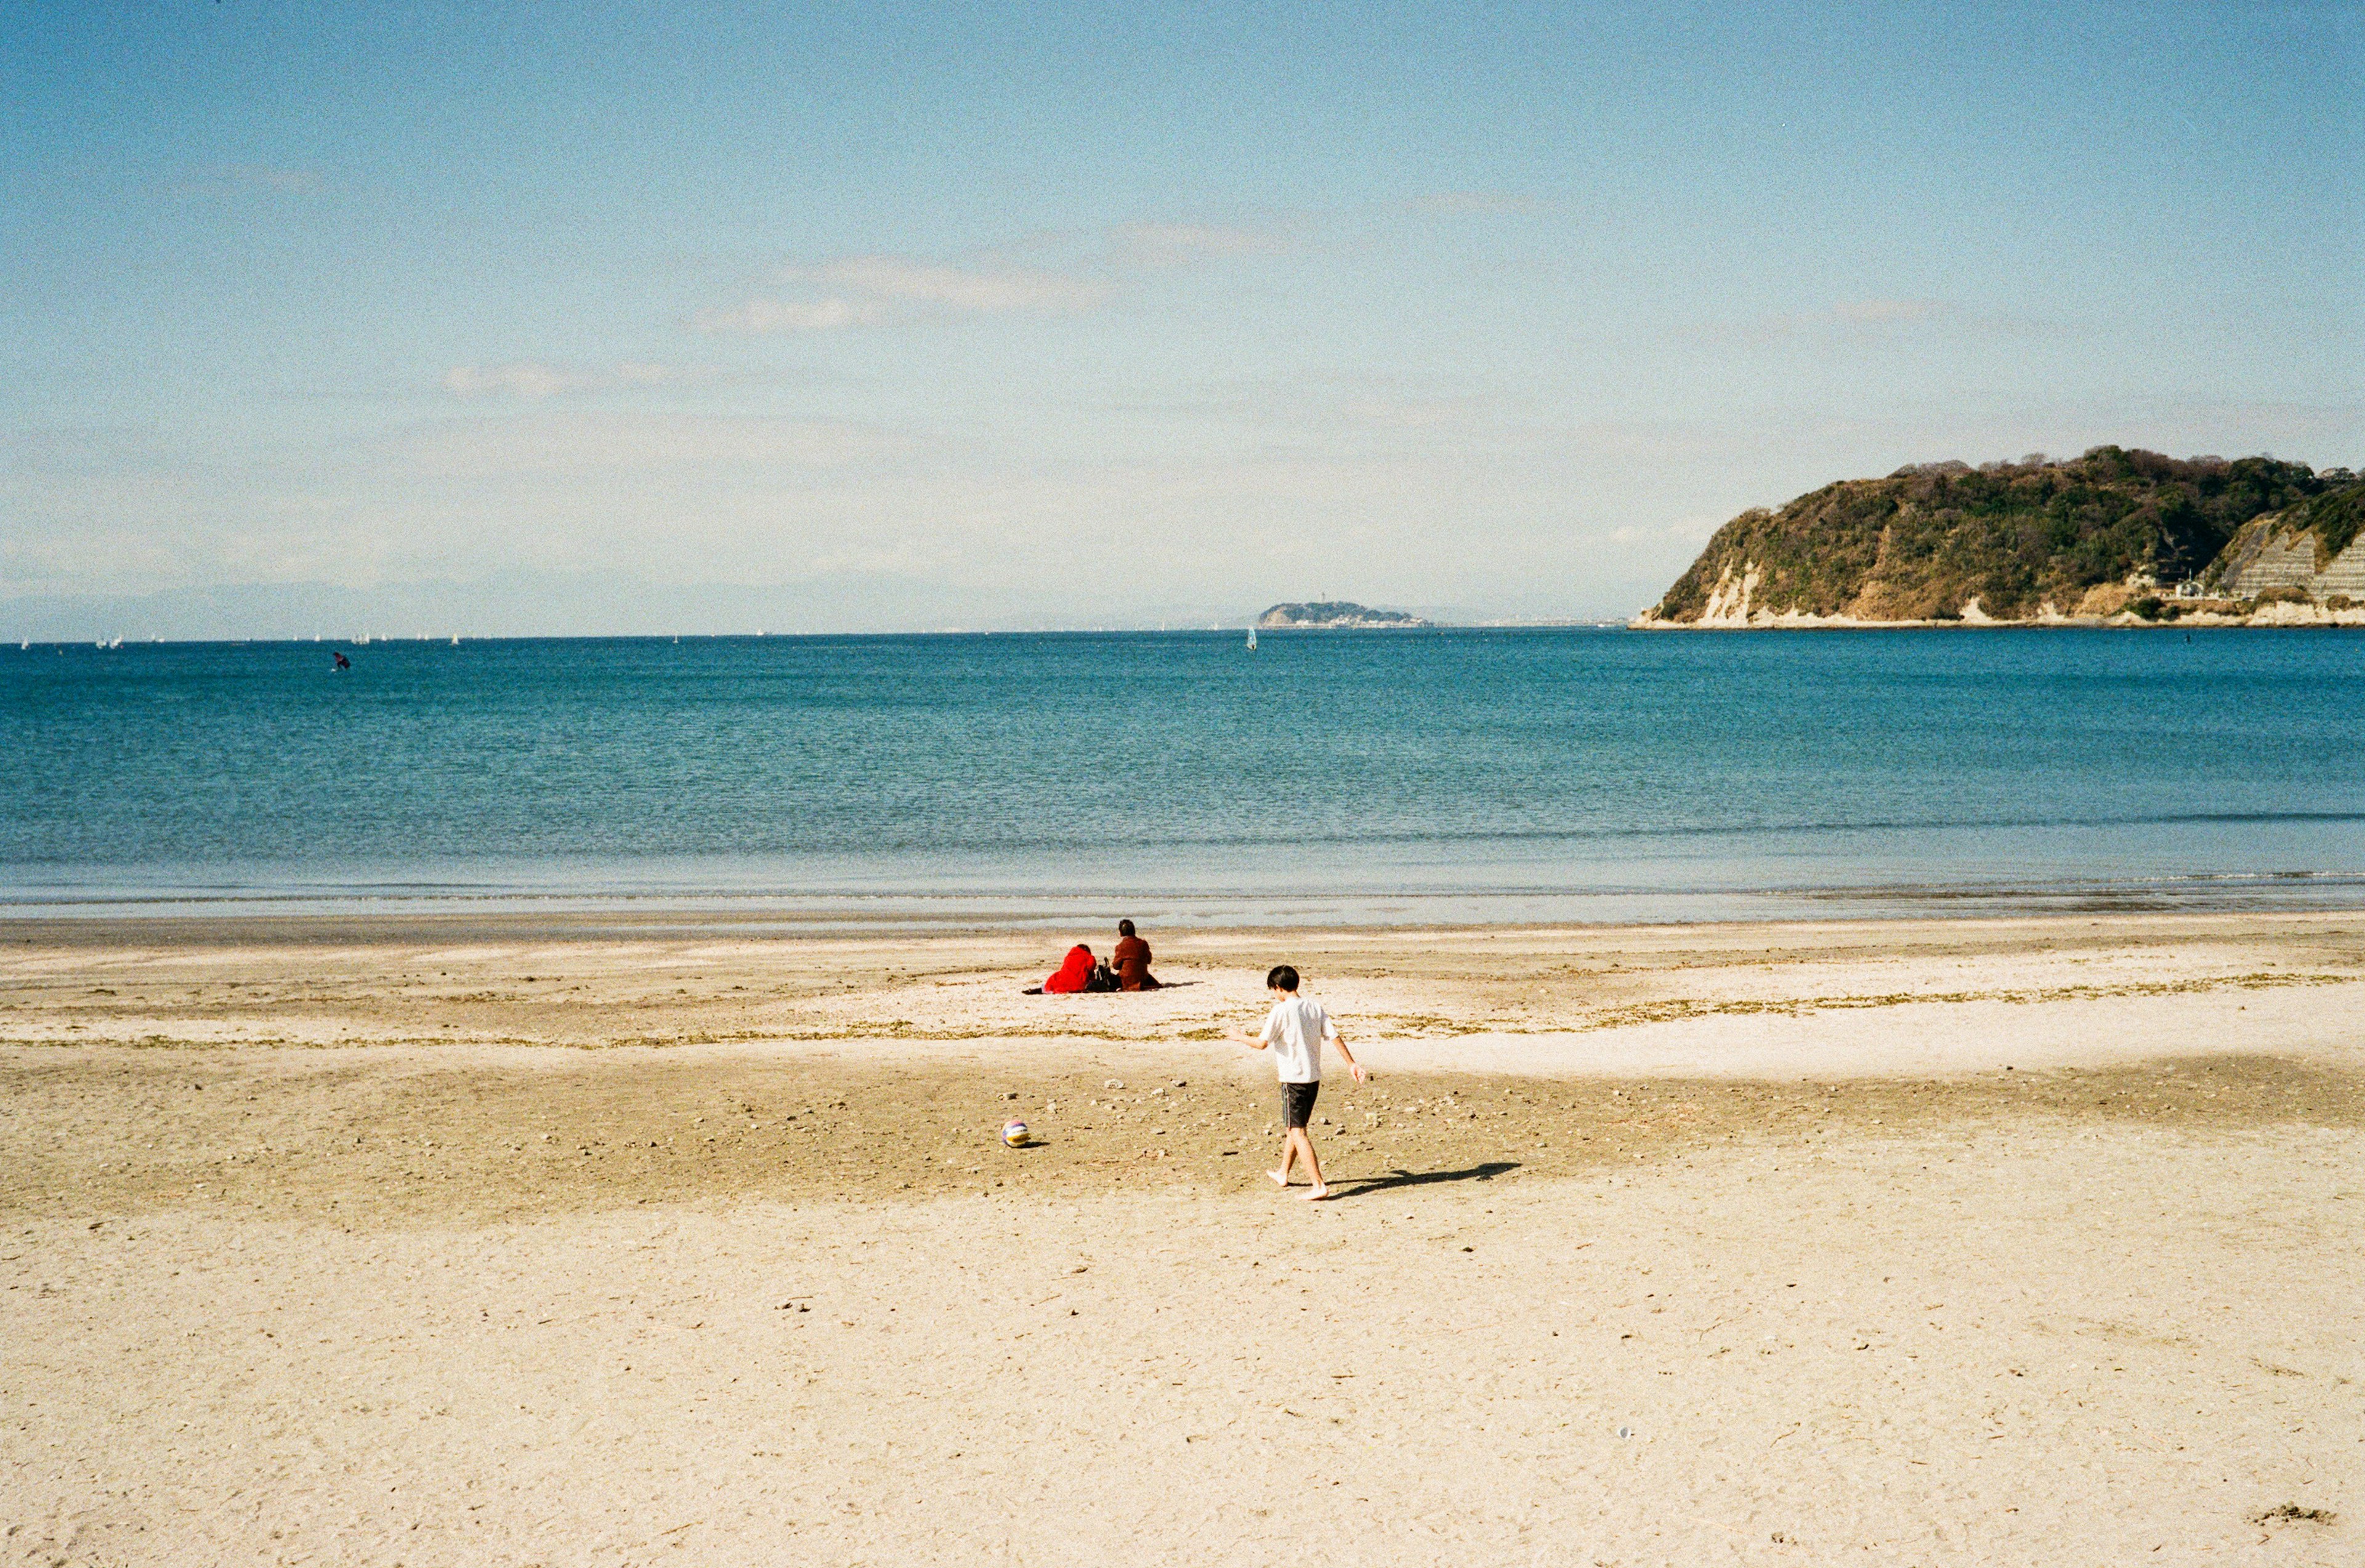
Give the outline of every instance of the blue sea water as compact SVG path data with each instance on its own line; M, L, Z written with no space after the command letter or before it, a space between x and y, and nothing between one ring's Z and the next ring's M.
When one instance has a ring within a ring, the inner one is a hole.
M1056 920L1124 913L1171 922L1627 920L2109 908L2365 906L2365 636L2353 632L1985 630L1728 634L1476 629L1268 634L1252 653L1236 633L0 647L0 914L476 907L485 904L741 910L865 920Z

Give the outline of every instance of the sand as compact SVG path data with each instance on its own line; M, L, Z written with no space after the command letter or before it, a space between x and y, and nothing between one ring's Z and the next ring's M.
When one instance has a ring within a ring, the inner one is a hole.
M548 918L0 925L0 1562L460 1563L1083 1562L2358 1563L2365 1550L2365 916L2308 915L1407 933L1218 933L1158 940L1161 973L1190 983L1155 996L1024 998L1059 945L1041 936ZM1379 1073L1325 1085L1317 1132L1340 1200L1308 1205L1263 1183L1276 1112L1269 1065L1219 1036L1260 1013L1262 965L1297 960ZM1010 1152L992 1134L1016 1113L1045 1142Z

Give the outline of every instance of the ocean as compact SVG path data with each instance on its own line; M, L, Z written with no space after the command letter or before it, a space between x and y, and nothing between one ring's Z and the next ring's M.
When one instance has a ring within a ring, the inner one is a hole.
M8 646L0 650L0 915L535 909L712 912L796 921L1232 924L1664 921L2132 909L2292 909L2365 905L2365 636L2343 630L1965 630L1732 634L1559 628L1266 633L1254 652L1234 633Z

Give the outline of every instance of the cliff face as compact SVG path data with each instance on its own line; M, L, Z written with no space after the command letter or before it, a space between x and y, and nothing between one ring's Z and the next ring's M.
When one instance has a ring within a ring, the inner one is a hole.
M2203 577L2203 581L2230 599L2251 599L2270 589L2296 589L2320 603L2338 597L2365 602L2365 541L2358 537L2365 528L2365 482L2326 491L2286 511L2257 519L2238 531Z
M2114 613L2151 588L2201 577L2246 524L2268 514L2310 506L2346 491L2351 476L2268 458L2174 460L2157 454L2104 446L2066 462L1920 465L1881 479L1843 481L1793 500L1779 510L1747 511L1719 531L1692 567L1642 620L1648 624L1736 625L1853 622L2028 620Z

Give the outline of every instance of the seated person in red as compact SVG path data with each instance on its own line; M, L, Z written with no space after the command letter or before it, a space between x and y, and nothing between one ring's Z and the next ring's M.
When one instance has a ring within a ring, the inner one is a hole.
M1069 952L1060 969L1044 982L1042 989L1046 993L1082 992L1086 990L1095 966L1095 960L1090 947L1080 943Z
M1110 962L1123 991L1158 990L1160 984L1149 972L1151 950L1148 943L1137 935L1134 923L1127 918L1119 922L1120 938L1113 952Z

